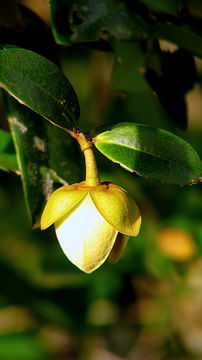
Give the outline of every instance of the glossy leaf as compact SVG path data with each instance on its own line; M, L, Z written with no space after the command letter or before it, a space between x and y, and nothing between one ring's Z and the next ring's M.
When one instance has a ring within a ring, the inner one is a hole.
M0 86L6 90L20 102L26 105L36 112L52 122L69 129L77 127L79 115L79 103L75 92L72 86L66 77L62 73L56 65L42 56L28 50L16 48L8 48L0 51Z
M16 171L18 168L16 156L11 135L7 132L3 130L0 129L0 169L7 171L12 170L12 171Z
M80 158L77 159L77 150L75 141L66 133L51 124L29 109L21 105L6 92L4 95L8 118L16 150L18 160L19 168L22 174L23 189L28 210L32 226L38 226L39 218L44 207L45 203L53 190L54 186L53 179L63 184L77 181L81 179L80 167L79 162Z
M132 172L136 172L140 175L163 182L181 185L191 184L199 181L199 177L202 176L202 165L199 157L192 147L183 139L167 131L149 126L130 123L121 123L102 133L95 137L95 146L107 157L111 160L118 163L127 170Z
M100 0L96 1L92 0L84 1L86 0L59 0L50 0L53 33L57 42L61 44L66 44L82 42L96 42L101 39L105 39L110 35L117 39L141 39L148 38L149 26L140 15L135 12L131 15L130 11L126 6L125 2L121 0Z

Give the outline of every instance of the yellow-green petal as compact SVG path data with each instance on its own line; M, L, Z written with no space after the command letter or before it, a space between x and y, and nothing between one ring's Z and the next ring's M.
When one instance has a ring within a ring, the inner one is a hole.
M119 232L113 247L110 253L108 260L111 263L116 263L120 258L126 246L130 236L120 233Z
M49 199L44 209L41 220L41 229L43 230L47 228L55 222L61 217L73 208L78 202L82 200L82 198L86 196L87 192L88 191L80 190L74 190L75 187L72 185L68 186L67 184L67 186L63 186L58 189L54 192L53 193Z
M104 219L95 206L89 194L78 204L79 205L55 223L56 234L60 244L64 252L70 261L83 271L87 273L90 273L99 267L107 258L113 246L117 236L118 231Z
M98 191L94 190L90 191L90 195L95 205L98 210L106 220L120 232L129 236L136 236L139 232L140 227L141 223L141 218L138 206L134 200L125 190L120 187L113 184L109 184L108 189L104 191Z

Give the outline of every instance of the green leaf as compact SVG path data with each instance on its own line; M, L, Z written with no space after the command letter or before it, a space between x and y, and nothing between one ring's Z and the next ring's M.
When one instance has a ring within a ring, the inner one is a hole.
M64 76L56 65L42 56L28 50L16 48L10 48L8 49L0 50L0 86L22 103L26 105L36 112L50 121L68 129L76 128L78 124L79 112L79 103L75 92L72 86L66 77Z
M112 44L116 60L116 62L113 71L112 87L117 90L121 91L125 91L131 93L139 93L152 92L152 91L144 75L146 71L145 65L146 65L145 55L140 45L140 43L136 42L132 43L128 42L119 42L117 41Z
M180 1L178 0L140 0L140 2L145 3L143 4L147 5L153 9L155 9L161 12L176 16L178 15L178 8L180 5Z
M148 37L149 30L149 26L141 16L135 12L131 16L131 11L126 6L125 2L121 0L100 0L96 1L92 0L59 0L50 0L52 23L52 28L55 39L59 44L66 44L82 42L95 42L101 39L105 39L109 34L117 39L143 39Z
M127 170L132 172L136 172L140 175L163 182L181 185L191 184L199 181L202 174L202 165L199 157L192 147L183 139L167 131L160 129L144 125L129 123L120 123L111 128L110 130L103 132L95 137L95 146L107 157L114 162L118 163Z
M191 27L187 25L178 25L170 24L156 23L154 26L154 31L152 35L152 37L159 39L164 39L172 42L176 44L180 47L190 51L191 52L197 56L202 57L202 34L201 34L197 31Z
M126 92L128 96L124 98L124 103L118 111L120 118L127 118L129 122L136 118L136 122L151 124L151 121L156 121L152 125L161 127L163 121L165 125L172 123L172 120L156 93L153 90L145 77L147 60L147 54L138 42L123 42L113 41L112 44L116 61L113 69L112 86L115 90ZM115 105L114 111L116 111L117 106ZM114 117L114 114L110 115ZM124 107L125 109L125 115L124 112Z
M11 135L7 132L3 130L0 129L0 169L7 171L11 170L14 171L18 170L18 168L16 156Z
M23 332L19 333L1 334L0 337L0 358L6 360L28 360L26 359L33 360L45 360L48 356L48 352L43 347L38 338L37 334L31 333L27 333Z
M135 118L135 122L150 125L156 127L165 127L169 130L172 125L172 119L161 102L158 96L155 93L149 92L145 93L136 94L125 99L126 107L127 109L126 118L131 120L132 122ZM124 118L122 117L120 121Z
M67 45L71 44L71 42L70 37L71 33L68 16L70 12L71 7L71 3L73 3L73 1L67 0L49 0L50 9L51 13L51 24L53 35L55 39L55 40L58 44Z
M46 146L44 137L43 122L39 115L30 111L28 108L22 106L14 99L7 94L4 95L8 119L10 126L14 142L18 160L19 168L22 175L22 181L24 194L30 221L33 227L37 225L39 220L40 214L48 196L48 192L53 190L53 183L50 177L50 171L48 174L48 158L46 150Z
M35 227L39 225L39 218L47 200L54 188L54 184L53 179L62 184L72 183L81 179L81 169L79 156L76 142L67 133L51 124L29 109L21 105L6 92L4 96L7 113L8 118L14 142L18 160L19 168L22 174L23 187L27 208L32 226Z

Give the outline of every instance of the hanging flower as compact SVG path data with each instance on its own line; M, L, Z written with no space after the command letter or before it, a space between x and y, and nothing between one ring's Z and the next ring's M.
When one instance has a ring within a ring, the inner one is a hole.
M41 218L41 230L45 229L54 223L56 234L62 249L70 261L83 271L89 274L96 269L109 257L109 262L116 262L120 257L130 236L136 236L139 232L141 222L141 218L138 206L134 200L125 190L118 186L111 183L100 182L99 176L95 159L92 149L92 140L76 128L75 132L69 132L78 142L84 154L86 169L86 180L82 182L71 185L63 186L55 191L51 196L46 205Z
M120 257L130 236L136 236L139 232L141 222L141 218L138 206L131 196L125 190L118 186L111 183L99 183L99 185L91 186L84 181L80 183L61 187L53 193L47 203L42 216L41 223L41 229L45 229L54 223L56 234L62 249L70 261L86 273L90 273L99 267L106 259L109 255L109 261L113 262L117 261Z

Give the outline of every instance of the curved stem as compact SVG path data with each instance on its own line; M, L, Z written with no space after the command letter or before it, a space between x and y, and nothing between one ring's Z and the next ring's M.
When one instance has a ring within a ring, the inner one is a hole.
M94 154L92 148L92 143L83 133L79 132L75 132L72 136L77 140L84 154L86 171L86 185L92 186L96 186L100 185L100 181L96 162Z
M92 186L96 186L100 185L100 181L98 171L96 162L94 154L92 149L91 147L89 148L84 150L85 163L86 169L86 185Z

